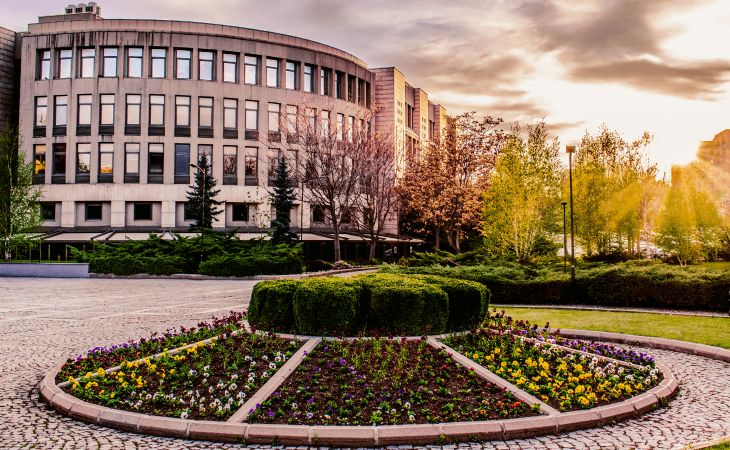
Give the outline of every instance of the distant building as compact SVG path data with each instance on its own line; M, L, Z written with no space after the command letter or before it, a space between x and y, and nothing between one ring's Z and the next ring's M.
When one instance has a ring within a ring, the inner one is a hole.
M725 169L730 171L730 129L726 129L715 135L712 141L701 141L698 151L698 159L701 161L706 162L715 167Z

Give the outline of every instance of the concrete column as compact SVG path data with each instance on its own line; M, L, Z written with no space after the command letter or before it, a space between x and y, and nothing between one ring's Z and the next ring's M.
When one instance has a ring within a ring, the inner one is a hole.
M110 225L114 228L123 228L126 222L126 218L125 201L121 200L111 200L111 219Z
M73 228L76 223L76 209L74 201L61 201L61 227L68 228Z
M161 205L161 228L174 228L176 224L176 203L173 201L163 201Z

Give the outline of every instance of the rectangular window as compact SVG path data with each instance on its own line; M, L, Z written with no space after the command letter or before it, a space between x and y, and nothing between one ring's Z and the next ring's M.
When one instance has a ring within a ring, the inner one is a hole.
M99 122L101 126L112 126L113 128L114 122L115 96L114 94L101 94L100 97L100 122Z
M212 145L204 144L206 145L198 145L198 161L199 163L204 156L207 164L209 168L208 173L209 174L212 172L213 164L213 158Z
M102 221L102 205L99 203L85 203L85 221Z
M290 61L286 61L286 88L294 90L298 89L298 63Z
M353 142L354 130L355 119L354 116L348 116L347 127L347 138L348 142Z
M53 159L52 174L55 179L54 182L57 181L62 183L65 182L66 166L66 144L53 144Z
M268 159L268 168L267 175L269 180L269 184L271 184L272 180L276 178L276 171L279 160L279 156L269 156Z
M237 146L223 146L223 184L237 184L237 166L238 162L237 155Z
M41 219L45 221L55 221L56 211L56 207L55 203L40 203L40 211Z
M320 223L324 223L325 221L325 211L323 206L319 205L312 205L312 222Z
M215 65L215 51L199 50L199 80L209 81L213 81L215 79L214 75Z
M165 99L164 95L150 95L150 109L149 126L164 126L164 121Z
M34 121L35 127L46 127L47 123L47 117L48 99L44 96L39 97L35 97L35 116Z
M287 131L288 135L293 136L297 135L298 129L298 107L295 105L287 105L287 109L286 113L287 117Z
M152 203L139 203L135 202L133 205L133 221L152 221Z
M324 138L328 138L330 131L330 112L323 109L320 113L321 135Z
M304 92L314 92L314 66L307 64L304 65L303 78L304 78L303 83L303 88Z
M237 73L238 59L238 54L234 53L229 53L223 52L223 82L229 82L234 83L238 81Z
M102 77L117 77L118 48L102 48Z
M60 96L54 96L54 127L67 127L67 105L68 97L64 95Z
M345 74L339 71L335 71L335 94L336 98L340 99L344 99L344 82Z
M189 184L190 162L190 145L187 144L175 143L174 164L175 183L180 184Z
M199 127L213 127L213 105L214 101L213 97L199 97L198 102L199 109L198 114L198 121Z
M330 82L330 69L325 68L321 68L320 75L320 95L330 95L330 90L329 86Z
M356 86L356 77L352 76L353 75L348 75L347 100L351 102L355 102Z
M310 135L308 134L314 135L316 132L316 108L306 108L306 121L307 129L304 134Z
M51 50L40 50L38 56L39 56L38 69L39 70L38 74L37 79L42 80L47 80L51 78Z
M112 182L113 176L114 154L114 144L106 142L99 144L99 183L108 182Z
M77 98L77 125L83 127L91 127L92 107L92 94L80 94Z
M143 54L143 48L139 47L128 47L127 50L127 59L126 76L130 78L142 78Z
M269 87L279 87L278 70L279 72L279 60L270 58L266 58L266 85Z
M183 49L175 49L175 79L191 79L191 62L192 54L191 50Z
M176 116L175 123L176 127L190 127L190 106L191 98L188 96L175 96L175 118Z
M148 183L163 183L164 163L164 146L160 143L151 143L148 147Z
M34 175L42 177L46 171L46 144L35 144L33 147L34 157L33 155L34 163Z
M80 51L80 61L79 76L82 78L93 78L94 76L95 48L81 48Z
M134 176L138 181L140 165L140 143L125 143L125 182L129 182L134 180L127 179L127 176Z
M231 210L231 217L232 221L241 222L249 222L249 205L246 203L233 203Z
M237 108L238 100L234 99L224 98L223 103L223 115L224 129L237 129Z
M259 129L258 122L258 101L245 101L245 122L246 130L250 130L255 131Z
M344 114L340 113L337 113L336 118L336 139L339 141L343 140L344 134Z
M71 49L64 49L60 50L57 50L57 66L56 70L57 78L64 79L71 78L72 56L73 53Z
M268 132L280 132L280 103L268 103Z
M166 61L167 49L163 48L152 48L150 51L150 73L152 78L166 78Z
M127 128L127 134L139 134L139 132L135 133L131 133L132 130L128 127L141 127L141 95L137 94L127 94L126 99L125 124Z
M258 85L258 71L259 57L250 55L245 55L244 59L245 71L244 75L245 79L245 84Z
M77 153L76 176L76 182L88 182L90 172L91 158L91 143L78 143L77 146Z

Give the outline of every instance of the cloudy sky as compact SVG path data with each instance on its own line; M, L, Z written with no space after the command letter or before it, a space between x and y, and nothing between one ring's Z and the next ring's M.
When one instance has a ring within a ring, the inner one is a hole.
M146 18L192 20L230 24L297 35L338 47L364 59L372 67L397 65L412 84L428 91L433 101L446 105L451 113L473 110L505 118L507 122L529 123L544 118L563 143L577 140L587 130L594 131L602 122L632 139L646 129L656 136L649 155L665 169L674 163L685 163L694 159L698 142L730 126L730 6L726 0L588 0L577 2L573 0L268 0L98 0L105 18ZM35 0L31 2L0 0L2 25L21 31L39 15L61 12L68 2L57 0Z

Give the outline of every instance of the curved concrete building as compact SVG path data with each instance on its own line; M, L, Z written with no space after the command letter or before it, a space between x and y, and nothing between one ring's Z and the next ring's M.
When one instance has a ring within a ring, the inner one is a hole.
M212 173L222 191L219 199L225 202L225 213L218 216L215 227L249 232L266 231L270 223L269 186L277 158L284 156L297 164L297 155L285 141L292 126L303 118L337 130L368 125L359 119L375 104L379 112L370 125L393 134L401 155L406 155L422 141L434 138L443 120L444 108L430 103L424 91L411 87L397 68L368 69L364 61L345 51L301 38L239 27L181 21L101 19L96 3L68 6L65 14L41 17L20 35L19 126L24 139L22 149L35 163L35 181L42 186L42 207L46 229L92 233L116 230L147 232L186 229L192 219L185 214L186 192L197 168L191 167L202 153L212 158ZM291 214L294 228L327 229L318 207L306 204L297 204Z

